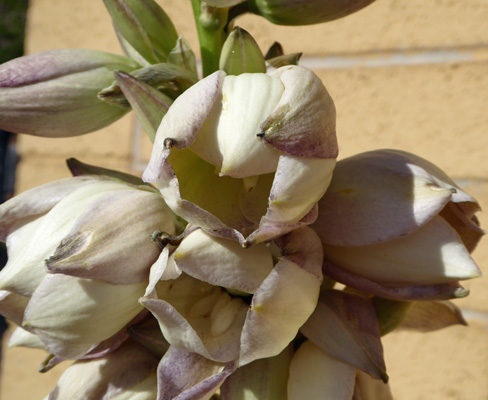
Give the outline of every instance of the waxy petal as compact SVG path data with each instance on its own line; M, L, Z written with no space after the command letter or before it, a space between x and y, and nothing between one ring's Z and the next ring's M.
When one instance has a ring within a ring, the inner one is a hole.
M479 223L474 213L479 210L477 203L468 202L456 203L453 202L448 204L441 212L440 215L457 231L461 238L469 253L473 252L481 238L486 232L480 228Z
M362 370L377 379L388 380L385 363L383 357L383 350L380 338L378 322L374 308L370 300L340 291L328 290L322 292L316 309L300 330L308 339L323 350L330 356L340 361Z
M197 230L186 237L172 255L178 267L188 274L198 279L214 285L237 290L248 293L254 293L273 268L273 259L269 250L263 243L244 250L236 241L212 237L201 230Z
M329 154L319 149L313 158L306 158L307 152L290 155L277 150L275 146L259 140L263 133L257 132L259 123L271 113L275 102L282 102L281 83L280 78L264 74L244 74L237 76L227 76L222 72L216 72L193 86L177 99L164 118L159 128L151 159L143 177L145 181L156 182L166 202L173 211L193 225L198 226L214 236L236 240L245 247L275 238L314 221L317 215L316 202L322 197L328 186L335 163L335 151ZM324 147L323 142L332 149L335 145L335 134L306 130L314 124L307 119L303 136L299 131L290 141L311 140L303 145L310 148ZM302 73L307 81L317 82L308 76L308 72L296 70L290 75L282 71L290 85L285 97L293 109L294 100L293 92L302 88L296 81ZM286 135L284 131L276 137L279 143L283 143ZM295 110L287 114L286 118L300 117ZM321 83L311 93L325 91ZM328 137L318 142L314 139L317 134ZM300 126L300 121L294 121L289 128ZM303 91L295 96L301 98L308 95ZM324 118L322 114L318 113L316 118ZM183 120L180 115L188 115ZM263 96L262 91L270 92ZM303 115L312 117L304 111ZM332 113L326 117L333 118Z
M30 189L8 200L0 206L0 240L5 242L8 234L14 224L19 224L24 220L28 220L32 217L41 215L47 212L68 195L82 186L95 182L99 179L92 177L78 177L76 178L68 178L48 183L44 185Z
M311 229L305 227L299 230L295 230L280 240L285 253L254 295L244 325L241 338L241 355L239 361L240 365L245 365L257 359L274 356L278 354L294 339L299 329L311 315L317 304L322 277L320 267L322 262L320 241Z
M293 353L292 345L287 346L278 356L260 359L239 368L230 376L226 379L221 388L221 396L222 400L238 400L271 399L287 399L287 386L289 371L289 367Z
M241 243L245 240L243 236L236 228L247 231L253 226L244 216L236 206L240 195L244 189L242 181L228 177L218 177L214 172L214 167L196 156L190 149L178 151L170 167L168 162L164 163L158 186L164 199L170 208L178 215L193 225L200 227L210 233L221 237L234 239Z
M115 285L91 280L76 278L59 274L46 276L33 295L26 309L24 319L24 326L34 331L43 341L51 352L66 359L76 359L82 357L100 343L114 335L119 331L132 319L144 309L136 302L144 292L146 282L130 285Z
M131 284L146 281L149 269L159 256L160 250L157 244L151 241L151 234L158 229L174 235L173 215L159 194L140 190L123 190L113 193L109 193L87 207L77 220L71 231L63 240L52 256L46 260L48 271L52 273L61 273L84 278L100 280L111 284ZM145 217L151 215L150 220Z
M228 376L236 370L236 366L234 362L225 364L212 361L205 358L200 355L180 350L174 347L171 347L162 359L158 367L158 395L157 400L209 400Z
M334 359L310 341L305 341L300 347L295 354L291 362L290 369L290 374L288 382L288 400L317 399L324 398L324 393L329 399L340 400L350 400L353 396L355 377L356 373L354 368L348 365Z
M158 129L149 163L143 175L143 180L147 182L157 182L160 178L165 161L169 154L169 147L181 148L185 148L191 145L218 97L225 73L218 71L204 79L198 82L176 99L164 117ZM187 110L191 110L190 114ZM185 118L181 117L185 114Z
M10 336L8 343L8 348L15 347L19 347L34 348L39 349L46 350L45 346L38 336L20 327L17 327Z
M258 229L247 238L245 243L249 246L281 235L299 227L310 224L317 218L316 202L321 198L326 191L332 176L336 160L321 160L301 158L285 155L281 155L269 197L269 204L265 214L262 218Z
M284 93L276 107L266 120L261 124L261 131L264 135L263 140L277 149L293 156L323 159L335 159L338 154L338 148L335 125L336 115L334 102L320 80L311 70L298 66L286 66L269 73L273 77L279 77L284 86Z
M173 250L173 246L167 245L163 249L155 263L151 266L149 276L149 282L144 297L151 298L155 288L156 284L161 280L170 280L177 279L181 275L181 271L172 260L169 260L169 253Z
M27 296L31 295L44 277L46 273L44 261L52 255L61 241L70 231L79 216L90 204L106 194L106 192L128 189L126 185L109 181L99 181L95 183L83 185L66 196L46 214L26 224L21 226L9 235L7 243L9 258L6 266L0 273L0 288L9 290ZM24 250L29 247L29 251Z
M466 297L470 291L465 289L457 282L439 284L425 285L421 284L404 284L396 286L385 286L373 281L349 272L332 264L324 260L323 270L326 275L336 281L369 294L387 299L401 301L408 301L417 300L421 301L430 300L443 300Z
M375 281L386 286L443 284L478 277L481 273L467 251L455 230L441 216L437 216L411 234L401 238L384 243L367 246L356 247L324 245L325 256L327 260L350 273Z
M395 150L377 150L356 155L338 162L330 185L326 193L319 203L319 217L313 226L324 243L339 246L361 246L381 243L407 235L424 225L442 210L449 201L473 199L463 192L439 169L427 161L408 153Z
M180 349L197 353L209 359L220 362L227 362L237 359L239 355L240 344L239 340L248 307L246 303L238 298L232 299L226 291L182 274L179 278L173 281L161 281L156 287L158 299L144 298L139 301L157 318L164 336L170 344Z
M156 376L153 372L157 367L159 359L143 347L131 341L127 341L120 348L105 356L92 360L77 361L66 370L51 393L48 399L57 400L77 400L110 398L111 399L124 399L124 392L132 390L132 394L143 393L148 389L153 392L153 400L156 393ZM144 390L135 390L137 385L148 378L152 381L152 385L145 384ZM147 394L143 397L130 396L130 399L151 399Z
M281 153L272 146L264 143L256 135L260 130L260 125L271 112L282 96L283 86L278 78L262 73L247 73L236 76L230 75L224 78L220 98L216 101L212 110L202 127L191 147L198 156L215 166L216 170L219 174L240 178L269 173L275 171Z
M22 325L24 313L30 298L16 293L5 290L0 290L0 314L11 321L18 325Z

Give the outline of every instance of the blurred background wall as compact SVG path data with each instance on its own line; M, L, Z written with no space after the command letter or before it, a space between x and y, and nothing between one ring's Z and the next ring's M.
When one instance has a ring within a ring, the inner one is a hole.
M413 152L434 162L479 200L483 209L488 209L488 0L378 0L370 6L347 18L325 24L305 27L278 27L256 16L245 16L236 23L250 32L257 40L263 52L276 40L282 43L287 53L303 52L302 65L312 68L321 78L335 101L337 109L337 129L341 158L376 148L396 148ZM488 399L488 284L485 278L465 284L472 292L468 298L457 302L464 312L471 327L454 327L425 335L406 331L391 333L384 338L385 354L393 392L396 399ZM140 174L148 158L151 144L136 127L133 115L129 114L110 127L82 137L56 140L24 136L17 138L21 160L18 167L16 192L21 192L38 185L69 176L63 160L73 156L85 162ZM31 0L28 15L26 54L56 48L88 48L121 53L110 19L101 0L68 1ZM45 375L35 373L43 353L10 348L5 355L2 382L2 399L40 399L50 392L63 368L59 366ZM196 51L198 47L189 0L158 0ZM473 255L482 270L488 271L488 247L485 239ZM488 227L488 215L481 214L482 225Z

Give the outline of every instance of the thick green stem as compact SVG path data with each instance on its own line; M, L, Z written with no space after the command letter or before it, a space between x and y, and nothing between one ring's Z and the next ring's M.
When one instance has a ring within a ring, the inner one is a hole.
M228 8L218 8L202 5L202 0L191 0L198 36L199 38L202 63L203 76L205 77L219 69L219 62L221 50L227 34L225 30L227 24L228 12Z

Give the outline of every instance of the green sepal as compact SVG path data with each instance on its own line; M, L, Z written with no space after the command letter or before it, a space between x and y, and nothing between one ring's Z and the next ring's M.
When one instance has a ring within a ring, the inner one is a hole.
M141 188L141 186L157 193L160 193L153 186L145 182L140 178L130 174L118 171L100 167L84 163L74 158L70 158L66 160L67 165L73 176L94 175L102 176L110 179L116 181L130 184Z
M164 94L171 99L175 99L182 93L196 82L194 75L185 69L169 63L160 63L139 69L131 72L131 75L139 81L154 88ZM100 91L98 94L99 99L111 104L124 105L128 107L130 103L126 98L116 80L110 86Z
M172 103L172 99L152 87L124 72L116 72L115 75L117 83L128 101L132 107L144 130L153 143L157 130L162 119Z
M168 54L175 46L178 36L175 28L171 20L161 7L154 0L104 0L105 5L112 18L115 27L120 34L145 60L151 64L159 63L166 61Z
M168 56L168 61L173 64L186 70L192 73L194 80L197 81L198 77L196 58L194 53L188 41L182 36L180 36L177 41L175 46L170 52Z
M290 53L292 54L287 54L279 56L266 60L266 64L269 66L277 69L278 68L289 65L298 65L300 59L302 55L302 53Z
M265 60L267 60L284 55L284 51L282 45L278 42L275 41L270 47L268 50L268 51L265 56Z
M258 45L252 36L248 32L241 28L235 27L226 40L222 48L222 52L220 57L219 68L224 71L229 75L239 75L245 73L266 73L266 67L264 58Z
M413 306L414 302L400 301L390 300L378 297L373 297L372 302L376 312L379 324L380 335L383 336L397 328L405 319L411 307Z

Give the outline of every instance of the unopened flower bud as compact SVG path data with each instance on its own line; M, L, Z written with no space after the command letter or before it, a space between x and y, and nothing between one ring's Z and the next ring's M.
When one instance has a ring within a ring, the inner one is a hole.
M174 47L178 37L176 30L171 20L160 6L154 0L104 0L105 5L112 18L115 27L120 34L133 48L137 52L150 64L154 64L166 61L169 53Z
M41 136L56 137L74 136L100 129L112 123L130 110L129 106L108 104L99 100L96 93L112 83L114 70L131 71L138 67L135 62L125 57L93 50L70 49L47 51L15 59L0 66L0 129Z
M308 25L326 22L341 18L353 13L371 4L374 0L342 0L340 1L334 0L248 0L249 9L254 13L262 16L273 23L280 25Z
M239 75L243 73L266 73L266 67L264 58L258 45L252 36L248 32L243 29L236 27L230 34L223 45L220 60L219 68L224 71L229 75Z

